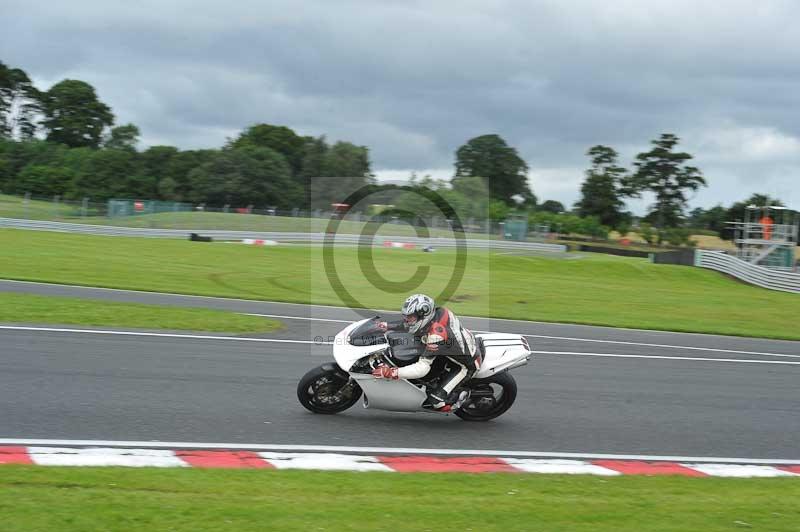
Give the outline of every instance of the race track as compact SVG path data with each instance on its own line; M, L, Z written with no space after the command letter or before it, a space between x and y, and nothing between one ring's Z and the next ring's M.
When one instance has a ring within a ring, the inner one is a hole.
M295 385L306 370L329 360L330 346L314 344L314 337L326 339L358 315L346 309L9 282L0 282L0 290L100 298L109 300L217 308L276 316L287 325L282 330L249 341L218 336L205 338L127 335L14 328L0 329L0 438L20 438L255 443L515 450L521 451L746 457L800 460L800 342L779 341L470 318L464 320L472 329L514 332L528 335L533 349L540 352L530 365L513 371L520 387L516 405L500 419L484 424L465 423L452 416L389 413L364 409L359 405L338 416L319 416L306 412L295 399Z

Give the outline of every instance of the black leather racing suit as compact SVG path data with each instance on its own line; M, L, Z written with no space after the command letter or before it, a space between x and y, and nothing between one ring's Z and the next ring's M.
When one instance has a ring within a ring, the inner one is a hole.
M432 367L442 367L445 373L438 387L428 391L429 403L435 408L454 403L457 399L453 394L454 389L460 384L471 377L480 365L481 361L473 334L461 325L460 320L447 308L437 306L432 320L424 329L416 333L423 344L436 347L425 351L414 364L399 368L398 377L404 379L419 379L429 374ZM445 363L437 362L440 357L445 358Z

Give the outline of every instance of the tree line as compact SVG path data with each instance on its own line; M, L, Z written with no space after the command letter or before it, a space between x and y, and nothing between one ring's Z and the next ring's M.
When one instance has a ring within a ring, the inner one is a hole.
M101 201L113 198L137 198L205 204L210 207L249 206L279 208L326 208L352 191L364 187L377 198L394 187L378 184L372 172L368 148L345 141L329 143L324 136L304 136L283 125L254 124L217 149L181 150L173 146L154 146L138 151L140 131L135 124L116 125L113 110L101 101L93 86L83 81L64 79L46 90L38 89L23 70L0 63L0 192ZM687 214L688 195L707 184L700 170L690 164L693 155L677 150L680 138L667 132L651 142L650 149L636 155L630 170L620 165L618 153L610 146L595 145L586 152L590 162L581 187L581 198L569 209L555 200L539 201L527 182L528 165L499 134L486 134L471 139L456 150L453 178L440 181L414 175L405 195L384 194L399 214L413 212L421 216L437 214L417 200L422 191L433 191L452 206L461 219L484 218L500 221L512 216L527 217L531 224L548 224L559 230L603 238L613 229L624 235L635 225L652 242L686 243L691 227L724 233L724 222L742 218L744 201L727 208L695 209ZM637 219L625 209L625 199L641 197L648 192L655 198L644 217ZM771 198L757 196L747 201L775 203Z
M349 186L365 185L373 181L368 148L345 141L330 143L324 137L300 136L288 127L263 124L252 125L218 149L181 150L173 146L153 146L141 151L137 150L140 132L135 124L114 125L116 119L110 107L101 101L92 85L80 80L62 80L46 90L37 89L22 69L10 68L0 62L0 191L15 194L30 193L35 195L101 201L117 197L156 199L221 206L228 205L246 206L253 205L290 209L307 203L309 178L323 176L347 176Z

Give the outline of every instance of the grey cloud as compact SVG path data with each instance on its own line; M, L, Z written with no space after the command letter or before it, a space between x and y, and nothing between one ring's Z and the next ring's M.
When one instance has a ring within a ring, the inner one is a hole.
M188 148L217 146L246 126L260 121L288 125L302 133L347 139L370 147L376 170L431 169L437 174L452 166L454 149L474 135L497 132L518 148L531 167L531 181L538 195L571 204L578 197L588 146L601 143L617 147L626 164L662 132L676 132L709 178L710 187L693 198L695 204L729 203L763 187L775 187L789 202L800 206L800 193L791 186L791 178L800 170L798 105L800 100L800 33L794 29L800 7L791 1L728 1L719 5L682 1L578 1L418 2L324 1L118 3L88 1L75 3L13 2L0 0L3 11L13 12L15 20L0 37L3 62L22 67L45 85L70 76L92 82L121 121L140 125L147 143L169 143Z

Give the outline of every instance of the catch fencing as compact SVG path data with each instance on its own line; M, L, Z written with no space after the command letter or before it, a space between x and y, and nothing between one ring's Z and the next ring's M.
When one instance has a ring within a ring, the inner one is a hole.
M187 238L193 233L211 237L216 240L238 240L249 239L270 240L281 242L312 244L323 244L327 241L335 245L380 245L387 242L402 242L422 246L430 246L434 248L452 248L459 245L459 238L427 238L408 236L381 236L367 237L354 234L338 233L332 236L321 233L295 232L274 232L214 230L163 229L121 227L36 220L27 220L8 218L0 218L0 228L9 228L111 236L119 236L157 238ZM523 242L487 239L464 238L468 249L482 249L506 251L564 253L568 250L565 245L534 242Z
M800 294L800 273L771 269L750 263L720 251L696 250L694 265L698 267L708 268L728 274L744 281L764 288Z

